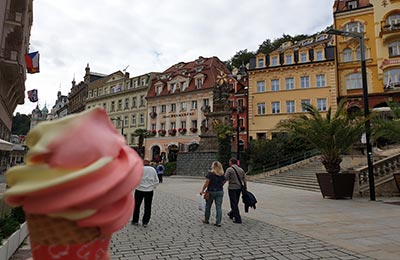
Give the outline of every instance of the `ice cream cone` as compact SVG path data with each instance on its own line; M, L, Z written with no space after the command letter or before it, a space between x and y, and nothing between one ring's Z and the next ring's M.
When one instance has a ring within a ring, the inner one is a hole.
M89 260L109 260L109 244L111 237L102 235L99 228L83 228L78 226L75 222L60 218L54 218L43 215L26 214L26 217L28 225L31 247L32 256L34 260L51 260L55 259L60 260L78 260L82 259Z

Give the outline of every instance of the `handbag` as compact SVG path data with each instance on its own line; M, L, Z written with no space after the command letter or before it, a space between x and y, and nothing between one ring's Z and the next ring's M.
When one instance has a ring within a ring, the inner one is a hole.
M242 201L245 206L245 212L248 213L249 206L255 209L256 209L256 206L257 200L254 194L247 190L247 188L243 185L241 180L235 168L233 167L232 167L234 170L239 181L241 186L242 196Z

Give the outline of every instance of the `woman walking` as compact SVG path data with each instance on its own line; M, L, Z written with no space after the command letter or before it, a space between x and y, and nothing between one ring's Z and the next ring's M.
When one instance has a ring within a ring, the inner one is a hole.
M224 192L223 191L223 186L225 182L224 171L222 166L220 162L214 161L211 165L211 169L207 175L206 180L201 191L200 190L200 195L205 195L206 191L210 193L209 197L206 201L205 213L205 217L202 223L209 224L210 215L212 203L215 201L216 208L216 222L214 226L221 227L222 215L222 205Z

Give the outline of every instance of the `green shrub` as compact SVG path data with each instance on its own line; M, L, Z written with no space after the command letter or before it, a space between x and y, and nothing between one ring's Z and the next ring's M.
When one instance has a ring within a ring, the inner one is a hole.
M18 208L13 208L11 212L11 215L10 216L16 220L17 220L19 224L21 224L25 222L25 215L22 209L22 207L16 207Z
M12 235L15 231L19 229L20 225L17 220L13 218L10 216L8 216L4 221L4 223L2 227L1 226L2 233L5 239Z
M170 176L176 174L176 162L168 162L164 164L165 170L164 175L166 176Z

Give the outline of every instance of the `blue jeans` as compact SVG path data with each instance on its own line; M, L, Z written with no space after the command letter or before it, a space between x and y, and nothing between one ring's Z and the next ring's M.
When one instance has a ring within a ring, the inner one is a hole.
M216 209L216 224L219 224L220 226L222 219L222 205L224 192L222 191L211 191L209 200L206 201L205 212L205 221L209 221L210 217L211 208L213 201L215 201Z

